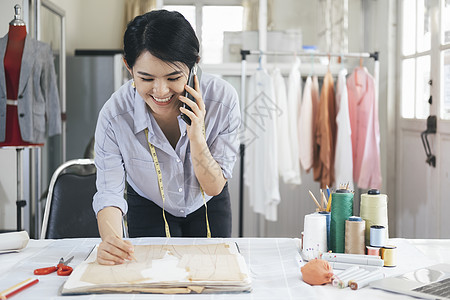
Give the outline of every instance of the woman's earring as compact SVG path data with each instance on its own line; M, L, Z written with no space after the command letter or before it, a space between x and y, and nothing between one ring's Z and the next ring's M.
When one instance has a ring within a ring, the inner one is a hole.
M132 85L133 88L136 88L134 80L133 80L131 85Z

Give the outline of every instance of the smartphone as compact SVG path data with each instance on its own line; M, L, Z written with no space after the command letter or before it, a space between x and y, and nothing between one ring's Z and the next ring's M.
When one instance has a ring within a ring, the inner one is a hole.
M196 64L191 68L191 69L189 73L187 85L193 88L195 88L194 75L197 75L197 77L199 81L200 82L202 71L200 67ZM191 125L191 121L189 117L181 112L181 118L189 125ZM190 94L186 91L185 96L190 100L195 102L195 98ZM183 107L187 109L192 111L190 107L184 103L183 102Z

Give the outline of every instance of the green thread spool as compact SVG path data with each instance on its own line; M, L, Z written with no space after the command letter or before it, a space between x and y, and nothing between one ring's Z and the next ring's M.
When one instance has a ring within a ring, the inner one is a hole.
M345 221L353 215L353 193L347 190L337 190L336 193L332 193L331 212L330 231L331 247L331 251L335 253L345 253Z

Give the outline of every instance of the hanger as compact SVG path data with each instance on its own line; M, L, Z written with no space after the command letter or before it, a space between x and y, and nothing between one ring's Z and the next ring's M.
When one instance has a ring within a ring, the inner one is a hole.
M258 62L258 68L256 69L260 70L264 69L262 67L262 57L263 53L261 50L259 55Z
M355 82L357 85L361 85L360 84L358 80L358 72L359 70L363 70L363 58L364 57L360 56L359 61L359 69L355 69Z
M311 76L315 74L314 65L314 61L315 59L313 51L310 55L311 63L311 68L308 76Z
M328 53L328 72L330 72L330 68L331 58L330 53Z

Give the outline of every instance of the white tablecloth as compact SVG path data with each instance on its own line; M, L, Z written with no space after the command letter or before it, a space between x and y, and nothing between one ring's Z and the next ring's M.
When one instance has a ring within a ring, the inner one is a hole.
M340 289L330 285L322 286L310 286L302 281L300 267L304 262L297 262L299 241L295 239L281 238L247 238L225 239L190 239L140 238L131 240L135 244L179 244L216 243L227 241L236 242L248 265L252 279L253 292L249 293L226 294L186 295L161 295L137 294L129 295L117 294L73 296L59 296L59 289L67 277L58 276L54 273L48 275L38 276L33 275L33 269L55 265L61 257L67 258L75 256L70 265L75 267L86 258L95 245L99 243L100 239L30 240L28 246L19 253L0 254L0 291L31 277L38 277L40 282L12 297L16 300L25 299L142 299L146 298L159 299L292 299L415 299L410 297L377 290L368 287L355 291L348 289ZM397 245L397 268L382 268L388 277L440 262L450 263L450 240L418 240L390 239L389 244Z

